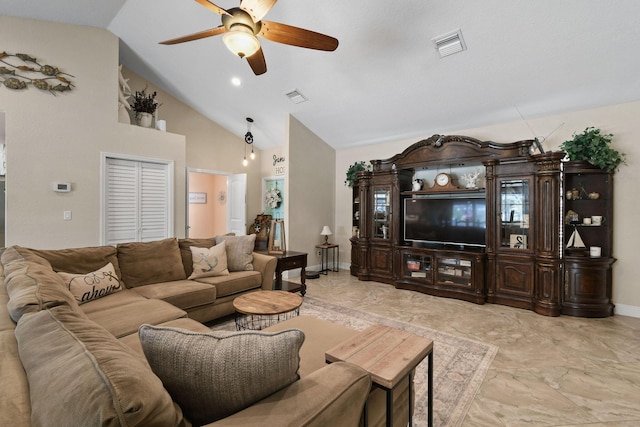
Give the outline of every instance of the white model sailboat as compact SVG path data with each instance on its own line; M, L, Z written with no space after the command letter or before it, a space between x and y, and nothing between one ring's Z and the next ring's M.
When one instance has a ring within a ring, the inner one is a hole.
M577 230L574 226L574 230L569 239L567 244L567 248L586 248L586 247L580 235Z

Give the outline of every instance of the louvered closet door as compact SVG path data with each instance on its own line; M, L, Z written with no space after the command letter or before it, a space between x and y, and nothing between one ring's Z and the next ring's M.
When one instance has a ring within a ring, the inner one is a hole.
M169 194L170 182L169 165L120 159L106 158L106 205L105 209L106 229L106 244L114 244L126 242L139 241L143 242L157 240L169 237L170 198Z

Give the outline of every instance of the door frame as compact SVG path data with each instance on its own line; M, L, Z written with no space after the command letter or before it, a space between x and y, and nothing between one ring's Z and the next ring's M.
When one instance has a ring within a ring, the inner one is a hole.
M188 199L190 182L189 184L189 177L190 173L200 173L204 174L224 176L229 177L229 176L238 175L238 174L232 172L222 171L218 171L206 169L187 167L186 179L185 206L185 237L189 238L189 231L190 227L189 222L189 201ZM225 210L226 216L227 226L229 223L229 218L230 216L229 207ZM227 184L227 200L229 196L228 185L228 181ZM246 192L247 190L245 185L245 194L244 196L246 201ZM245 216L246 218L246 211Z

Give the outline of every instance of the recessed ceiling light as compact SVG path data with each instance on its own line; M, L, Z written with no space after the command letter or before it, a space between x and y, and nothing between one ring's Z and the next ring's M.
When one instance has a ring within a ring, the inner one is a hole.
M232 85L237 86L241 86L241 79L237 77L233 77L231 80Z

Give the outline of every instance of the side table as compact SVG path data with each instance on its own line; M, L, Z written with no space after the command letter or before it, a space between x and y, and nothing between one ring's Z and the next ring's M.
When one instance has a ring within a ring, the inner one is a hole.
M321 250L321 268L320 273L327 275L329 271L338 272L339 270L339 245L335 244L321 244L314 247ZM333 251L332 252L332 266L333 267L329 268L329 250Z
M276 275L274 282L274 290L283 290L291 292L300 292L303 297L306 293L305 273L307 264L307 253L287 250L284 254L269 254L268 251L258 251L261 253L277 258ZM282 271L298 269L297 268L301 268L300 282L300 284L282 280Z
M358 365L370 373L374 385L384 390L387 396L386 425L393 426L393 394L396 387L401 381L408 380L409 400L409 425L412 426L412 374L416 367L428 355L428 426L433 427L433 341L411 333L379 324L376 324L342 342L325 353L326 362L346 361ZM367 423L365 406L365 427Z
M301 297L289 292L288 291L261 291L244 294L234 299L233 304L236 314L236 330L259 330L273 325L281 321L286 320L299 315L299 309L303 301Z

